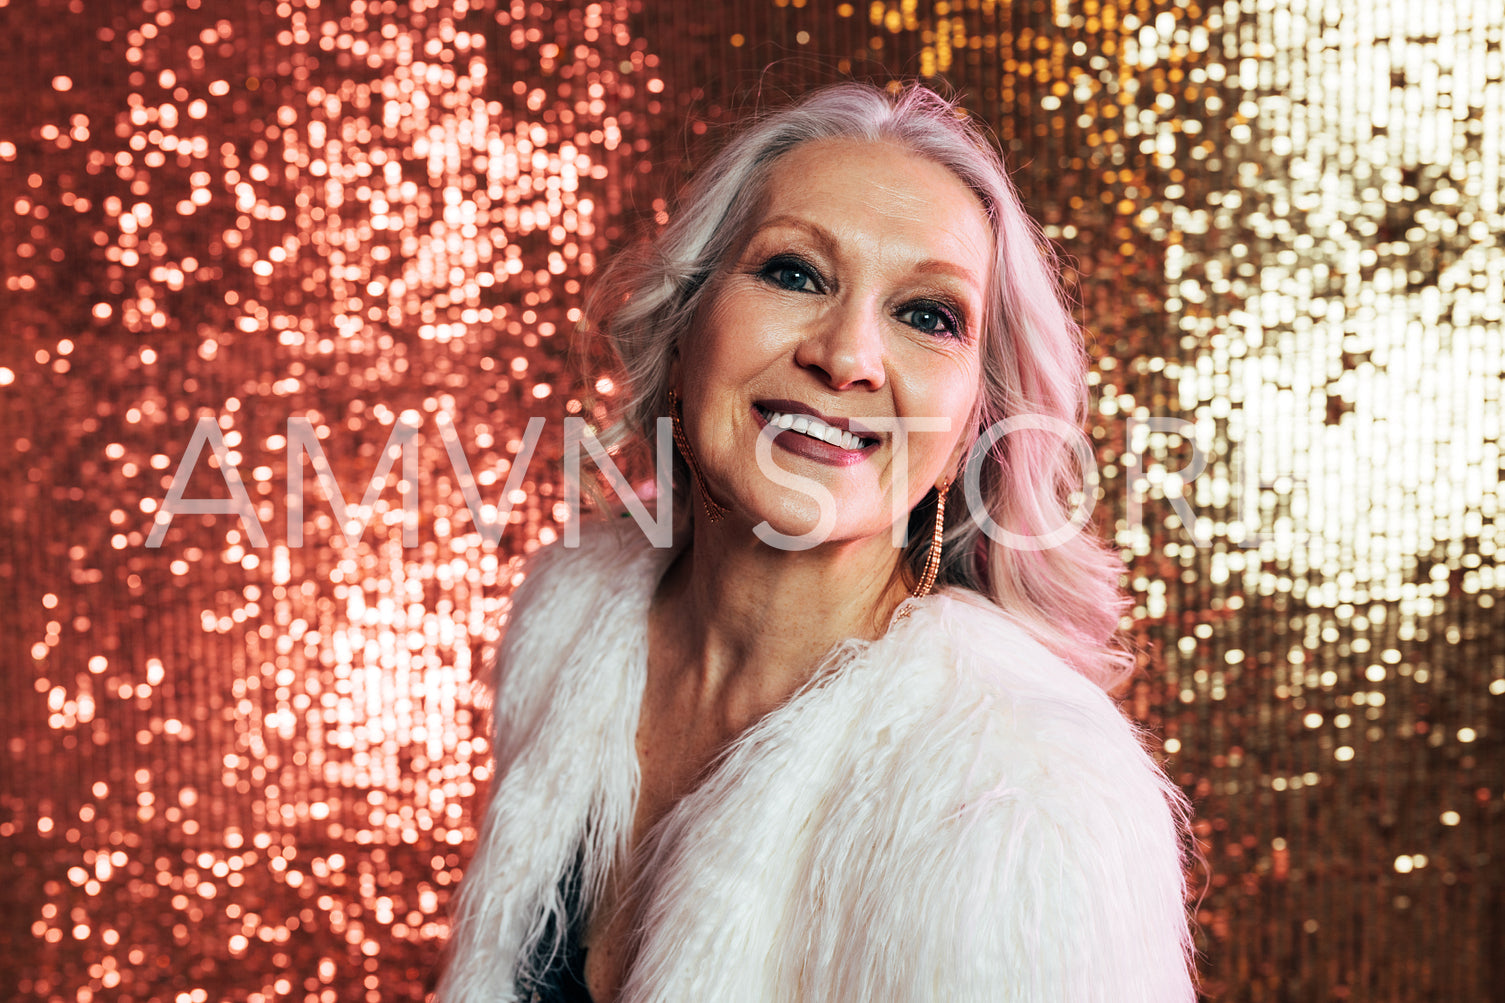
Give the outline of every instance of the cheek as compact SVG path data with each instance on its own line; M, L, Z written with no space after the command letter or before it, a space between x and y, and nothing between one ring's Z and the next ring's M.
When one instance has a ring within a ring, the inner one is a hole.
M915 433L911 440L910 467L915 476L933 479L944 476L948 467L954 467L960 462L960 452L973 435L980 392L978 371L972 359L949 360L936 377L915 388L922 395L905 414L945 419L950 422L947 432Z
M720 290L710 305L700 311L681 351L687 382L711 381L715 382L736 381L757 370L762 359L778 351L780 325L772 323L749 292L732 287Z
M950 432L942 437L951 438L970 427L981 390L976 360L968 356L931 359L928 365L915 368L910 379L898 374L894 380L896 403L902 415L946 418L951 422Z
M892 469L887 478L889 489L906 499L908 508L913 508L935 484L948 475L954 479L956 473L953 459L970 434L965 417L947 413L936 407L926 417L945 417L950 419L950 429L945 431L911 431L908 436L907 453L902 469Z

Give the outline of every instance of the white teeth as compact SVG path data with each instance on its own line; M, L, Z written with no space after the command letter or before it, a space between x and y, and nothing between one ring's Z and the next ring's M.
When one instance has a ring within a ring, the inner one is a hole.
M797 415L767 411L763 411L769 425L782 429L789 429L849 450L861 449L869 441L851 432L831 426L820 420L807 415Z

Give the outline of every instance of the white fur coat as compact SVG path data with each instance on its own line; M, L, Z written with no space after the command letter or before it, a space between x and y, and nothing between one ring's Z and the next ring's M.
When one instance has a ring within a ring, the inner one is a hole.
M993 605L969 592L952 590L915 602L879 641L845 645L802 691L739 738L706 781L674 807L641 849L648 897L636 959L620 992L621 1003L824 1001L1082 1003L1185 1003L1194 999L1181 856L1184 804L1108 697L1045 650ZM559 885L582 849L587 897L604 879L630 832L638 783L634 738L646 671L646 620L650 597L673 552L649 548L638 533L602 528L573 551L556 546L540 554L516 596L499 656L494 709L495 783L460 897L450 958L438 994L444 1003L509 1001L552 916L559 929Z

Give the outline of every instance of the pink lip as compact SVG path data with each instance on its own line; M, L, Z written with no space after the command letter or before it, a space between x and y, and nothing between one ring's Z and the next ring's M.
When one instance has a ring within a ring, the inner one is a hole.
M788 429L779 431L772 441L789 452L830 466L847 467L863 462L878 448L880 442L876 441L860 449L852 451ZM787 400L759 400L751 410L760 430L769 427L760 409L781 413L810 415L835 428L852 432L851 419L829 417L804 404Z

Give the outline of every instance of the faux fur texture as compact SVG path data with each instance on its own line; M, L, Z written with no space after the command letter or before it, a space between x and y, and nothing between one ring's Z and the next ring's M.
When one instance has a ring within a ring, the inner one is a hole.
M954 589L919 601L879 641L842 645L803 690L740 737L705 782L675 806L640 849L647 900L636 960L620 993L622 1003L853 1001L1060 1003L1185 1003L1194 999L1181 856L1186 807L1107 695L1063 664L984 598ZM573 551L555 547L541 554L515 599L500 656L494 715L497 778L459 900L456 931L439 995L444 1003L511 1001L546 930L563 928L558 885L583 846L586 908L626 845L639 781L633 741L646 673L646 614L653 589L674 554L649 548L639 535L603 528Z

